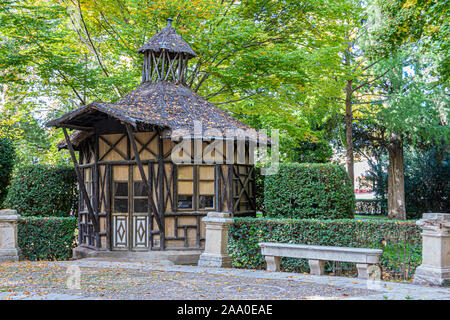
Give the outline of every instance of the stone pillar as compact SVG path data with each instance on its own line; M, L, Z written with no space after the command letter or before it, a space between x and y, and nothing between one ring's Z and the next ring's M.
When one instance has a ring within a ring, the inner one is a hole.
M281 257L274 256L270 256L266 255L265 258L267 266L267 271L275 272L279 272L280 271L280 267Z
M197 266L216 267L231 267L231 259L227 252L228 232L229 226L233 223L233 219L231 219L229 213L219 212L211 212L201 220L206 223L206 231L205 250L200 256Z
M310 274L313 275L324 275L325 260L319 260L309 259L308 261L310 269Z
M6 210L0 210L0 262L11 261L19 261L19 253L20 251L17 244L17 220L21 216L17 214L16 210L4 209Z
M442 286L450 286L450 214L440 213L424 213L422 219L415 223L422 228L422 264L415 270L414 283L418 284L422 284Z

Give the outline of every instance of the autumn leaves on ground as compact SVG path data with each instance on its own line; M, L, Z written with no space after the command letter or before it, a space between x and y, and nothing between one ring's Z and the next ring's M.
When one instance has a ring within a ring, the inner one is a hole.
M26 298L35 297L44 297L50 294L57 294L64 295L64 299L82 297L92 299L237 299L306 299L319 296L325 298L334 299L365 295L369 294L371 290L365 290L346 288L340 288L333 285L326 285L303 281L263 279L259 278L255 279L230 275L226 273L220 276L203 272L196 273L180 271L146 270L144 264L139 268L124 268L118 267L110 268L98 267L92 268L80 267L80 289L70 288L70 268L74 266L71 262L12 262L0 264L0 299L15 299L18 295L22 295ZM294 279L296 275L292 275L290 279Z

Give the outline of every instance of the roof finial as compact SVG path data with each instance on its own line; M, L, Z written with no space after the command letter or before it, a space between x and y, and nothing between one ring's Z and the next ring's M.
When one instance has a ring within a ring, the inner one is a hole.
M167 27L172 27L173 18L172 20L172 18L168 18L167 21Z

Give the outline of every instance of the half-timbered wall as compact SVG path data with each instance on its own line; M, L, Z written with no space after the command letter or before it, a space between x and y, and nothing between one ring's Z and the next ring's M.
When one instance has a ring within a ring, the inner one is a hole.
M149 250L199 248L204 247L205 227L201 220L209 211L224 211L236 216L255 214L255 183L253 165L249 164L248 149L243 158L234 151L234 161L242 163L218 164L203 161L193 164L174 164L171 159L171 152L176 143L168 139L162 139L157 132L140 132L133 135L139 155L139 162L135 157L127 133L95 135L83 142L79 147L79 161L86 187L98 226L96 231L91 220L84 199L80 195L79 214L79 241L81 245L102 250ZM226 148L212 150L209 142L203 142L202 148L206 161L226 155ZM139 166L140 162L153 197L153 202L149 199ZM157 221L159 211L163 213L161 222L164 232L160 232ZM194 148L186 152L188 157L194 157Z

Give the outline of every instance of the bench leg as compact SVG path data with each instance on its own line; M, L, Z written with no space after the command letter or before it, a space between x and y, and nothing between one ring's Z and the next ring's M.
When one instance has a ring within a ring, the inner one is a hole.
M323 275L324 273L324 271L325 261L321 260L308 260L309 265L310 269L310 274L313 275Z
M356 266L358 273L358 278L361 279L369 279L370 275L369 274L369 264L361 264L357 263Z
M267 266L267 271L275 272L279 272L280 270L280 265L281 257L271 256L265 256L265 258Z

